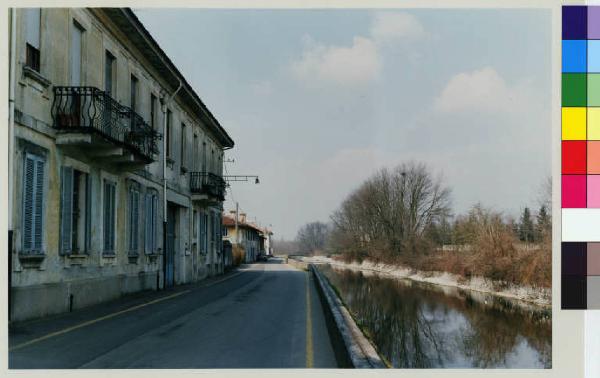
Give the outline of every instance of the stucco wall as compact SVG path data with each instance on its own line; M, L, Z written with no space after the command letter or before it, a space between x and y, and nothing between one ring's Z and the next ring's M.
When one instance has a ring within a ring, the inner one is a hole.
M123 105L130 106L130 74L137 76L139 87L136 111L149 123L151 93L157 97L172 90L158 73L144 61L144 52L129 44L126 36L107 20L87 9L45 8L41 11L40 75L25 74L23 67L25 60L25 33L22 10L17 11L17 46L18 56L15 105L16 109L14 175L14 241L12 275L13 296L12 319L23 319L64 311L64 299L72 294L76 295L75 306L82 306L113 298L128 292L156 288L162 271L163 233L163 167L162 163L163 143L159 141L159 154L154 162L145 166L139 171L127 170L90 156L86 150L68 150L55 144L57 133L52 126L51 110L54 86L68 85L70 32L73 19L85 29L82 54L82 85L103 88L105 51L109 50L116 58L116 77L113 97ZM200 169L203 143L208 147L207 157L215 150L215 159L212 163L214 173L220 174L222 169L222 148L188 107L177 97L169 106L173 116L171 142L174 161L165 172L168 189L180 198L178 214L175 264L175 283L185 283L204 278L211 274L206 262L217 263L216 250L206 255L193 248L191 206L200 211L221 211L220 204L192 203L189 188L189 174L181 169L181 141L188 143L186 161L187 170ZM91 181L91 248L87 256L63 256L59 254L61 167L66 165L89 174ZM39 266L31 267L20 261L22 246L22 194L24 153L32 149L46 157L44 190L45 198L43 237L44 258ZM128 256L127 192L129 180L134 180L141 185L143 191L150 187L160 193L156 229L157 248L153 256L144 255L143 249L136 260ZM103 254L103 214L102 181L105 177L117 182L116 255L112 257ZM164 116L158 103L154 122L159 132L163 132ZM191 143L194 134L198 135L198 145L195 150ZM186 124L187 135L181 136L181 121Z

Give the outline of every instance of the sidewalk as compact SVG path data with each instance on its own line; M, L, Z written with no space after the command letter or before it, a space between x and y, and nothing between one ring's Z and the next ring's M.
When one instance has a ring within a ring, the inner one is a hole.
M143 291L125 295L115 300L91 306L73 311L25 321L21 322L13 322L9 323L9 349L27 342L27 341L81 324L91 320L100 318L124 311L133 307L140 306L150 302L156 301L206 287L233 276L242 273L247 266L243 265L222 275L211 277L195 283L179 285L159 291Z

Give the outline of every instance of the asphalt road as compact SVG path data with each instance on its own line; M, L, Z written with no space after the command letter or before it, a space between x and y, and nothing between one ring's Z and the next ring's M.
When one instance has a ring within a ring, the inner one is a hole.
M276 258L268 262L246 266L233 273L200 284L178 287L174 290L142 294L67 314L30 322L12 325L9 331L9 369L45 368L252 368L336 368L337 364L326 327L323 312L313 280L308 273L291 267Z

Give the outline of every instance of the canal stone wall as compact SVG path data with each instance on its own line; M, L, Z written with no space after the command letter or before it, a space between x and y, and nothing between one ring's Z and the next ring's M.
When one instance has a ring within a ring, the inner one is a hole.
M329 330L337 360L341 367L350 368L388 368L377 352L375 348L362 332L350 314L325 277L321 274L316 266L312 264L308 264L308 269L314 276L317 283L317 287L325 313L327 324Z

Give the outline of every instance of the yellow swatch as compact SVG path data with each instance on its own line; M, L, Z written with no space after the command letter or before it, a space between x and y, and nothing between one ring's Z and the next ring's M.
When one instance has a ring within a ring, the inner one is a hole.
M562 140L586 140L586 107L564 107L562 110Z
M587 137L588 140L600 140L600 108L588 108L587 121L588 124Z

